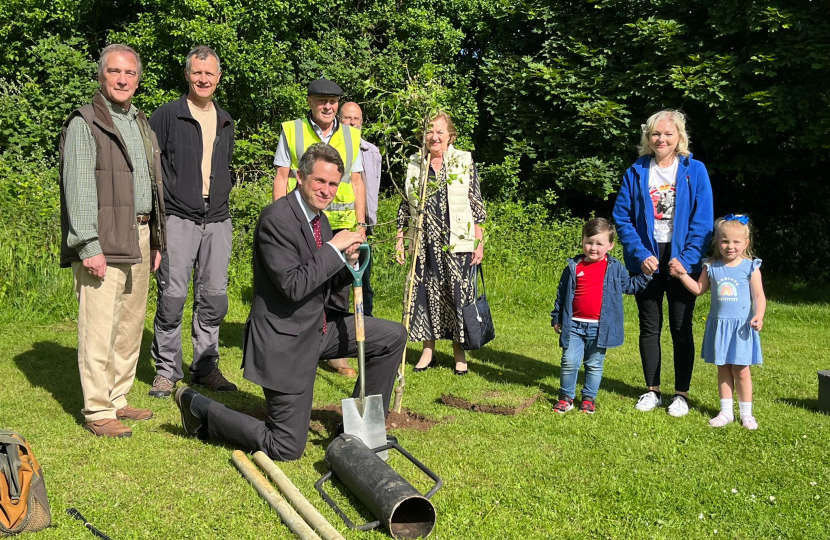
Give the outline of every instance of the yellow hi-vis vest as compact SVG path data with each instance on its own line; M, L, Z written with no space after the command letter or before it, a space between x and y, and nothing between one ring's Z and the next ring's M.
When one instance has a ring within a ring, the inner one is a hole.
M333 134L328 144L337 150L344 162L344 174L335 196L325 211L333 230L356 227L357 223L355 208L355 196L351 181L351 169L360 152L360 132L356 129L338 122L337 129ZM287 188L289 192L296 187L296 173L299 162L307 148L313 144L322 142L307 118L303 118L282 123L282 129L285 134L291 158L290 175Z
M468 152L457 150L450 144L448 150L444 152L443 156L447 174L447 181L450 239L449 237L450 251L454 253L471 252L475 250L475 236L474 221L469 200L469 191L472 178L473 168L472 155ZM428 158L421 160L417 154L410 156L405 183L405 191L410 208L410 222L407 234L412 242L414 237L417 220L418 197L420 197L421 175L422 167L428 169L429 165Z

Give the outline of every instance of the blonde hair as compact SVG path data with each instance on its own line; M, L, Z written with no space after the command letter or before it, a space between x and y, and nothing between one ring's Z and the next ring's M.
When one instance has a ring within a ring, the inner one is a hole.
M438 111L433 117L429 124L432 125L436 120L441 119L445 120L447 124L447 130L450 137L449 144L453 144L457 137L457 132L451 117L448 112L442 111Z
M743 231L748 242L747 248L743 252L742 257L750 260L756 257L753 249L752 234L752 224L750 220L745 224L736 219L727 220L723 218L719 218L715 223L714 227L714 231L712 239L712 256L708 261L719 261L722 256L719 248L720 236L722 230L727 227ZM743 217L745 215L739 214L735 216Z
M669 109L665 109L654 114L647 119L646 123L641 125L641 141L637 148L640 156L655 156L649 144L651 135L655 130L658 123L664 119L667 119L673 123L677 130L679 139L675 152L677 154L686 157L690 156L689 145L689 140L686 128L686 118L683 112L679 110Z

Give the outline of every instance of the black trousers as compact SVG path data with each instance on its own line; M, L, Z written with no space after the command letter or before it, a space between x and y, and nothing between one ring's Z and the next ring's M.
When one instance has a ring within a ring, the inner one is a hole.
M661 346L660 339L663 323L663 302L664 294L668 302L668 313L669 325L673 346L673 354L675 373L675 391L688 392L694 367L695 349L692 326L694 306L697 297L686 289L680 280L670 277L668 267L671 251L671 243L660 244L659 269L647 287L636 296L639 313L639 346L646 386L659 386L661 382ZM689 274L696 280L700 274Z
M209 406L207 424L209 437L249 451L262 451L277 462L299 459L303 454L307 441L312 408L314 377L307 381L306 390L300 394L287 394L263 388L269 421L264 422L228 408L216 401ZM387 320L365 317L366 395L382 394L384 410L388 412L393 385L406 343L406 330L401 324ZM354 315L329 314L327 332L320 360L357 356L355 333ZM359 386L356 381L352 397L359 397ZM275 351L274 355L291 354L291 351Z

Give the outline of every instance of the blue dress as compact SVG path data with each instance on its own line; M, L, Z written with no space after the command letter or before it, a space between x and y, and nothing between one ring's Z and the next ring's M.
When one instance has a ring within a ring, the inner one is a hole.
M707 318L701 356L706 362L718 365L755 365L763 363L759 333L748 324L754 315L751 297L750 280L752 273L761 266L761 259L743 259L739 265L729 268L720 261L706 263L711 289L711 308Z

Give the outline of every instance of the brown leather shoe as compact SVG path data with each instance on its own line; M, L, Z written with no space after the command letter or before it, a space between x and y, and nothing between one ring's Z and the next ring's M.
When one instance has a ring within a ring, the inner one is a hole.
M344 358L339 359L334 359L328 360L328 364L331 369L335 372L343 376L351 378L355 378L357 374L356 370L352 368L348 365L348 360Z
M128 405L123 408L116 411L116 415L119 420L128 419L137 421L149 419L153 417L153 412L149 409L139 409Z
M103 419L92 422L87 422L84 426L84 428L99 437L111 437L115 438L130 437L132 433L131 429L116 419Z

